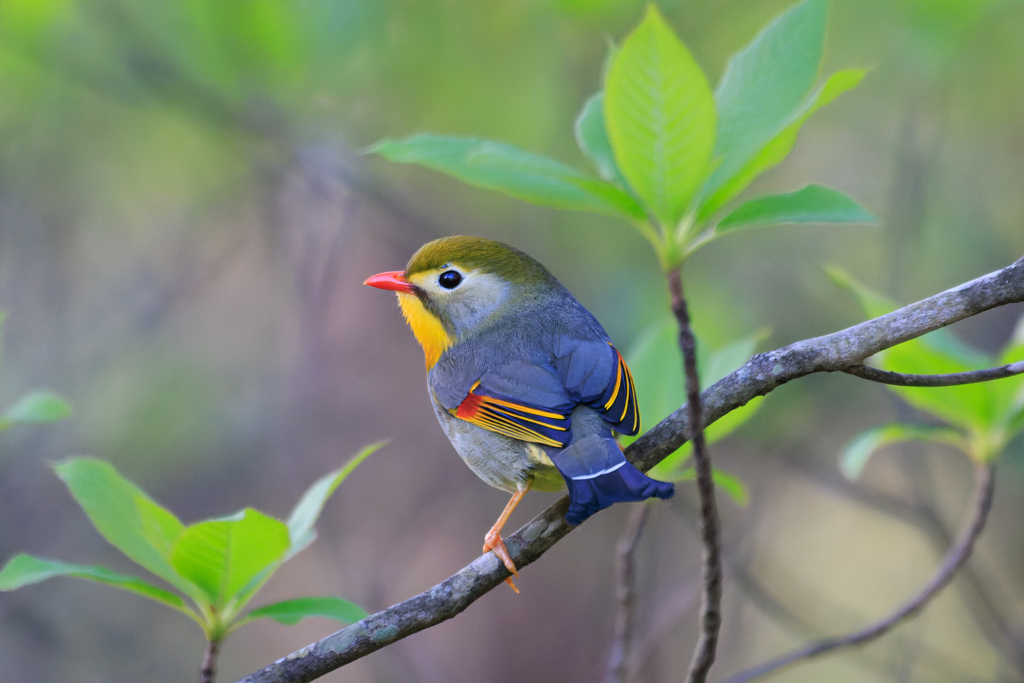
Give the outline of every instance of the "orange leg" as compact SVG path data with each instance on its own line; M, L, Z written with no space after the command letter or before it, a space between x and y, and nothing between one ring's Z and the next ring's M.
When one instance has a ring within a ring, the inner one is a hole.
M500 535L500 531L513 511L528 491L531 485L527 484L515 492L494 525L485 536L485 542L483 546L483 552L493 551L496 556L501 560L510 573L518 577L517 569L511 558L503 540ZM519 592L510 576L505 582L517 593Z

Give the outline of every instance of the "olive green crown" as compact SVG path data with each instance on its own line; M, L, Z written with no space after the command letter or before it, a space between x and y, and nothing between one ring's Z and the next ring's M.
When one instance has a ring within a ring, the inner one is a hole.
M450 236L427 243L412 256L405 270L406 276L437 269L449 264L456 265L471 270L477 269L497 275L507 281L519 283L542 282L552 280L553 276L538 262L528 255L504 243L480 237L466 236Z

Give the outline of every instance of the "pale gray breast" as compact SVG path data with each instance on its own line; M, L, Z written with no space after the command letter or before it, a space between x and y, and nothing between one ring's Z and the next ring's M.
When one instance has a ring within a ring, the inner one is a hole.
M453 416L443 409L436 401L431 401L439 422L458 454L476 475L491 486L511 492L529 482L536 490L557 491L564 487L564 481L542 447L487 430Z

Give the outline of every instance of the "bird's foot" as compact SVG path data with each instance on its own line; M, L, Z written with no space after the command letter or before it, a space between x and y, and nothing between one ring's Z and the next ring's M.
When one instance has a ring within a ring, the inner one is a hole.
M517 569L503 540L497 531L492 530L485 537L485 542L483 546L483 552L492 551L502 562L508 571L517 577L519 576ZM520 592L513 582L511 576L504 581L517 593Z

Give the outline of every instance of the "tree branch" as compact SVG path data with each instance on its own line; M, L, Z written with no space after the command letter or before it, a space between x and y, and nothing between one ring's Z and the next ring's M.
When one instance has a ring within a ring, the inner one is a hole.
M700 385L696 362L696 345L690 324L680 267L667 273L671 297L671 303L679 328L679 344L683 358L689 424L696 426L691 435L695 475L700 504L700 534L703 545L701 615L699 636L687 674L687 683L704 683L715 659L721 620L722 570L719 525L711 463L704 437Z
M953 578L970 556L975 542L982 532L991 507L994 487L993 468L989 465L978 465L976 469L976 484L973 506L968 522L959 539L946 555L941 565L927 585L915 596L889 615L856 632L811 643L797 650L727 678L721 683L745 683L803 660L821 656L842 649L859 645L882 636L898 624L920 612Z
M927 375L905 374L887 371L864 365L855 365L845 369L844 372L864 379L889 385L915 387L944 387L983 382L1024 374L1024 361L993 368L966 372L935 375Z
M635 586L635 549L643 530L651 506L647 502L632 506L626 527L617 545L617 577L615 593L617 604L613 637L606 683L624 683L628 680L633 638L634 634L636 593Z
M882 350L998 306L1024 301L1024 258L1012 265L893 312L833 334L801 341L771 352L755 355L746 365L705 390L702 395L705 427L758 395L765 395L784 383L813 373L841 371ZM364 619L298 651L243 679L247 683L304 683L421 630L453 617L510 575L494 554L488 552L448 579L429 590ZM569 501L565 496L505 540L514 562L520 569L532 563L573 529L563 520ZM644 472L680 447L690 435L685 405L626 448L627 457Z

